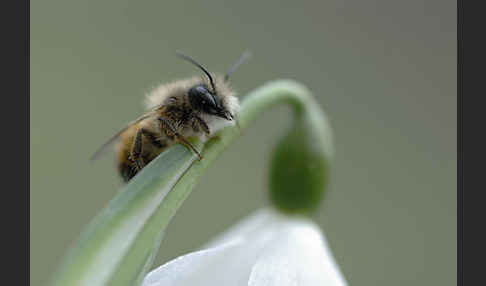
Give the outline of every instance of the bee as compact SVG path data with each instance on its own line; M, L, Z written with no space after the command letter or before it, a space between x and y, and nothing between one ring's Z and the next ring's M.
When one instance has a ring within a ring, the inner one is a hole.
M90 161L97 159L111 144L116 143L115 150L118 171L124 182L128 182L151 161L169 147L177 143L184 145L197 155L200 161L203 157L198 150L187 139L196 137L205 140L212 137L217 131L224 127L237 124L237 114L239 110L239 100L228 82L231 75L242 62L250 55L246 52L236 61L224 75L212 74L204 67L192 58L178 52L177 56L199 68L204 75L176 81L160 85L150 92L145 100L146 112L142 115L125 126L103 144L91 157Z

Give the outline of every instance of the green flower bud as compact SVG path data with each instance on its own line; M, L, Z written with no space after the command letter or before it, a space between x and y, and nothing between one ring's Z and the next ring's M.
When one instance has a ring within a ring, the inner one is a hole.
M270 199L277 208L285 212L310 212L316 209L322 200L328 180L328 175L330 167L331 155L331 132L324 115L315 102L309 100L304 102L301 108L297 110L293 125L291 130L278 144L273 153L270 169L269 185L270 189Z

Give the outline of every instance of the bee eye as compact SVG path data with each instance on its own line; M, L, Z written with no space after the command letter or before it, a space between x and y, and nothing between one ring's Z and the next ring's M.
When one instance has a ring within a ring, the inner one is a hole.
M198 85L193 87L188 91L189 100L192 106L197 109L206 111L213 110L218 108L218 106L213 96L209 91L207 88L202 85Z

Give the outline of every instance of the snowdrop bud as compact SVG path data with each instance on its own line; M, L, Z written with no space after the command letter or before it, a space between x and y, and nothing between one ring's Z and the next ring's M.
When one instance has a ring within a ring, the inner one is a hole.
M279 143L275 149L273 155L270 168L270 197L275 206L281 210L287 212L309 212L315 210L321 201L328 181L332 152L331 147L332 143L331 132L327 119L317 104L312 100L312 104L308 104L300 110L297 110L295 120L291 130Z

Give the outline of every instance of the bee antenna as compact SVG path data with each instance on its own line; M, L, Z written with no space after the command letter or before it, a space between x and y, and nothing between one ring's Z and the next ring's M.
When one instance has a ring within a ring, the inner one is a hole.
M180 52L176 51L176 55L181 58L193 64L202 70L207 76L214 91L216 90L215 87L213 79L211 75L206 68L205 68L200 64L196 61L190 57L185 55Z
M250 57L251 57L251 54L247 49L234 64L229 68L224 77L224 81L227 81L232 74L239 66L240 65Z

